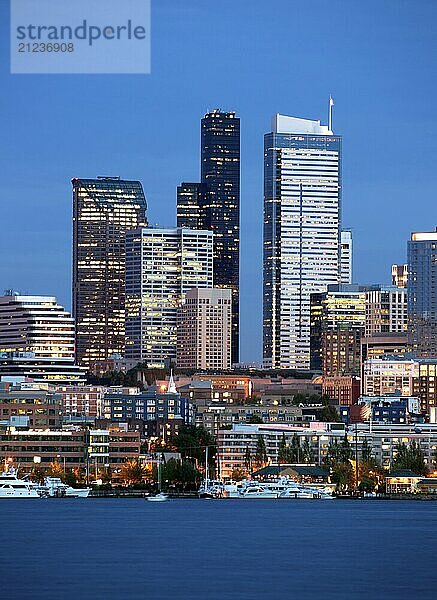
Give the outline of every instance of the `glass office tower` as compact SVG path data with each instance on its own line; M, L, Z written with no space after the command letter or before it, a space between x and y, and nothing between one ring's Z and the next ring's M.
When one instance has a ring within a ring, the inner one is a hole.
M205 115L201 122L201 182L206 186L207 192L204 217L204 221L201 228L212 230L214 235L214 287L232 288L232 363L239 363L239 256L240 234L240 119L232 112L223 112L219 110L213 110Z
M411 239L408 243L408 282L407 286L409 330L411 349L415 355L425 358L437 357L437 228L435 232L416 232L411 234Z
M151 367L163 368L176 358L177 332L177 313L187 292L197 288L213 288L213 235L211 231L194 230L182 228L170 229L139 228L126 234L126 360L131 364L146 362Z
M177 188L177 227L195 229L204 229L205 217L206 191L206 185L196 182L182 182Z
M268 368L310 369L310 294L324 292L329 284L337 284L340 280L341 163L342 143L341 136L336 135L319 122L276 114L272 122L272 132L265 135L264 164L264 259L263 354L264 366Z
M73 179L73 314L76 320L76 357L79 364L96 373L104 372L108 367L108 361L115 356L124 354L125 346L125 235L128 230L147 224L146 215L147 205L141 182L122 180L118 177L99 177L95 179Z

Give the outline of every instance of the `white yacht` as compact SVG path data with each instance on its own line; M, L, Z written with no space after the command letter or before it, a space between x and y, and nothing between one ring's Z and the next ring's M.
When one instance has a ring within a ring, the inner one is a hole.
M45 477L44 484L38 487L38 491L42 496L57 497L77 497L84 498L88 497L91 490L91 488L86 488L76 489L63 483L60 478L54 477Z
M15 470L11 467L9 470L0 475L0 498L39 498L41 497L36 488L32 483L26 480L18 478Z
M334 497L325 490L298 483L287 477L279 477L276 481L264 482L259 482L252 480L244 480L238 483L232 482L227 483L224 487L226 497L231 498L241 498L294 499L331 499Z

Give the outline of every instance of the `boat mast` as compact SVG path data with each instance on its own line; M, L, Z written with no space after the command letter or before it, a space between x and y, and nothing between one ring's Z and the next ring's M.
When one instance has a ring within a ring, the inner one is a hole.
M205 455L206 464L205 465L205 490L208 486L208 446L206 446Z
M161 491L161 456L159 452L158 454L157 461L158 479L158 493L162 492Z

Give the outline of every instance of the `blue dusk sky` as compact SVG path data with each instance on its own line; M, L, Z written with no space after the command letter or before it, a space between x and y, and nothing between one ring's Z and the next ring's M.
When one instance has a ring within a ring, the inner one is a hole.
M0 248L0 288L39 294L54 293L65 306L71 308L71 178L110 175L142 180L148 202L150 223L174 227L177 183L199 179L200 117L214 107L236 111L241 120L241 359L248 362L261 360L262 306L263 134L270 130L270 118L276 112L305 118L327 120L329 93L335 98L334 132L343 135L343 224L354 231L354 283L390 283L390 264L405 261L407 240L412 230L432 230L436 227L437 157L437 2L433 0L305 0L249 0L155 0L152 4L152 71L150 75L11 75L9 71L9 2L0 0L0 103L1 125L0 164L1 225Z

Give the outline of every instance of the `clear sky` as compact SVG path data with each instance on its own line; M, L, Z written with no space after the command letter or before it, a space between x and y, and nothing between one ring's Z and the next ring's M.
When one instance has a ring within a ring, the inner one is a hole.
M148 75L9 75L9 2L0 0L0 197L1 201L0 286L32 293L53 293L70 309L71 305L71 178L111 175L142 180L148 202L150 223L174 227L177 183L199 179L199 121L206 110L217 107L236 111L241 118L241 338L241 360L252 361L261 359L263 134L269 130L271 116L277 112L326 122L329 93L335 98L334 131L344 137L343 222L354 234L354 281L358 283L390 283L390 263L405 261L407 239L411 230L433 230L437 223L437 2L433 0L275 0L153 0L152 5L152 73Z

